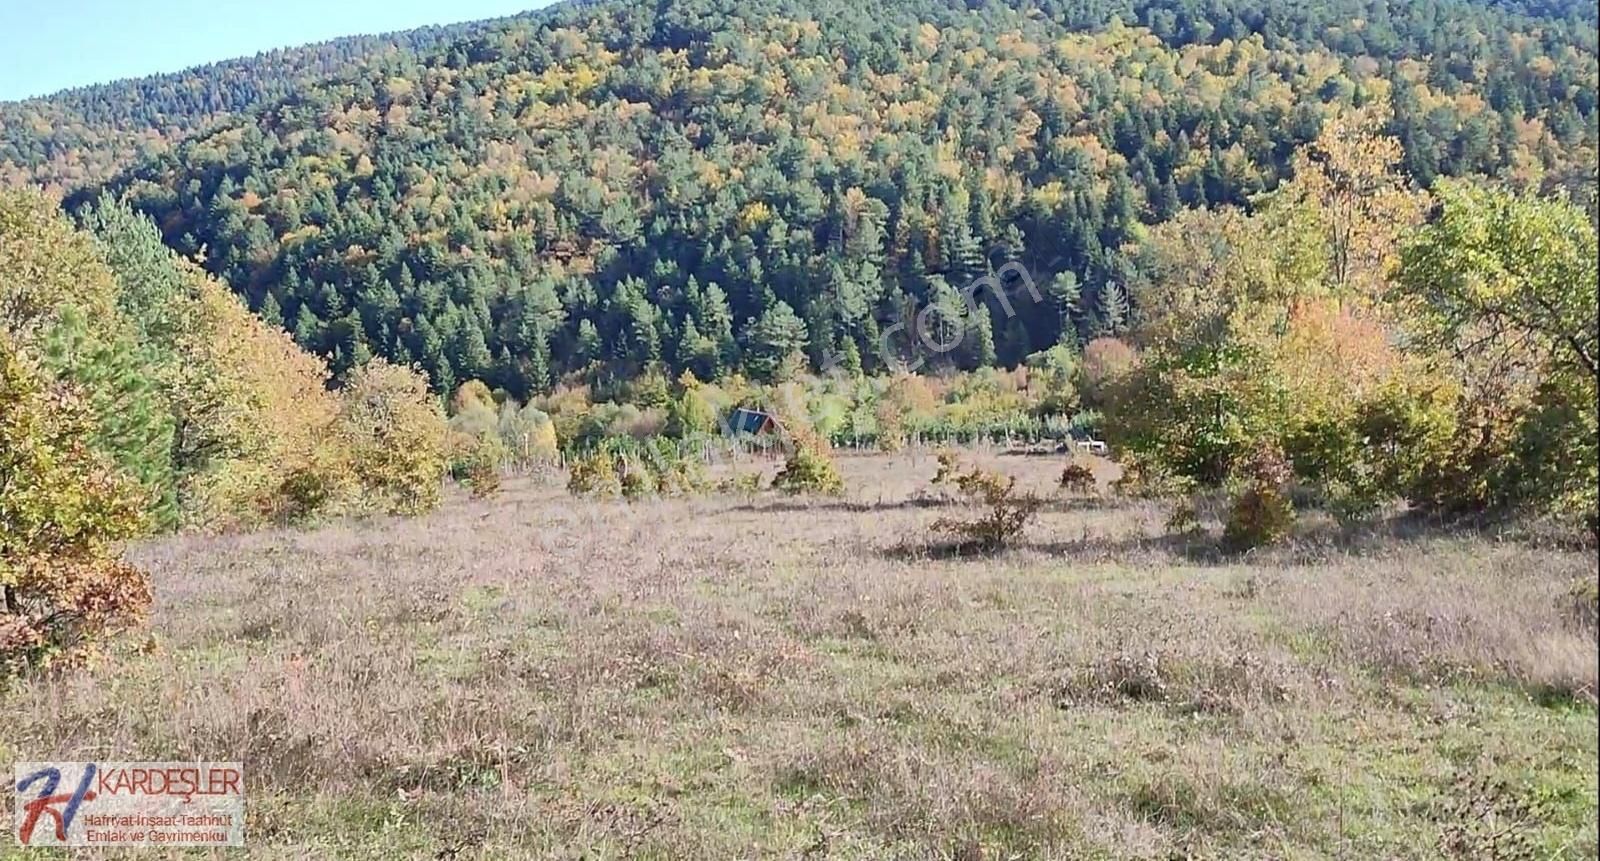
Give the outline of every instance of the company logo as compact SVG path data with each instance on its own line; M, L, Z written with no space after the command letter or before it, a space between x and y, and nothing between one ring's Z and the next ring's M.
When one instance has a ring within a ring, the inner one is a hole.
M14 835L26 847L147 846L188 847L244 845L243 767L241 763L115 762L34 762L15 765Z

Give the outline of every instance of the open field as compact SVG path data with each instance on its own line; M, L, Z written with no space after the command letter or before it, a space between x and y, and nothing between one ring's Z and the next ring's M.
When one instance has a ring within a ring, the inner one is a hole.
M515 481L494 501L455 500L433 516L229 537L168 539L137 550L154 577L158 604L148 631L125 641L96 669L57 680L28 680L1 695L0 758L245 759L249 782L251 857L1031 858L1596 858L1596 628L1569 590L1595 570L1594 552L1397 526L1353 536L1312 521L1292 546L1238 560L1220 556L1208 540L1167 537L1162 504L1058 500L1041 515L1023 546L989 557L936 553L928 525L948 510L925 499L931 456L844 458L850 493L844 501L725 496L637 503L573 500L558 486ZM1058 458L987 458L1045 492L1061 467Z

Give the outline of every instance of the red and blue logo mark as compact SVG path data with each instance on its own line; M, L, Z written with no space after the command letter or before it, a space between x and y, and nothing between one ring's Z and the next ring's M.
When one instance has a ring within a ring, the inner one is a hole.
M15 802L12 831L23 846L118 846L243 846L245 825L243 765L237 762L119 762L102 760L91 762L42 761L14 763Z
M47 814L53 819L56 840L64 844L68 839L68 832L83 802L93 800L99 796L91 789L97 770L96 764L87 763L76 790L68 794L57 793L63 777L59 768L43 768L20 779L16 786L19 800L37 784L37 797L22 804L23 815L18 834L19 841L24 845L30 845L40 818Z

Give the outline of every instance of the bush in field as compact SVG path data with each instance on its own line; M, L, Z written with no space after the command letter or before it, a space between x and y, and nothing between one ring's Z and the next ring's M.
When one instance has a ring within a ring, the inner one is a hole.
M886 453L897 452L904 448L907 437L905 415L901 406L891 400L879 399L874 410L874 419L877 449Z
M498 493L502 484L502 465L506 458L506 449L496 434L473 437L458 434L452 436L453 446L450 470L453 477L466 486L475 498L489 498Z
M392 513L410 514L428 511L437 506L448 464L446 445L448 428L437 401L429 392L426 381L414 371L377 359L352 371L342 390L336 432L348 459L350 473L362 490L362 497L377 508Z
M553 461L559 455L556 428L548 415L532 405L520 406L515 401L508 401L501 406L498 422L498 432L506 447L507 457L511 464L524 468Z
M1294 473L1283 452L1274 446L1264 445L1257 449L1244 464L1235 480L1237 485L1225 529L1225 541L1234 550L1246 550L1279 542L1289 535L1294 523L1295 515L1288 488Z
M1094 494L1098 488L1098 481L1093 471L1089 466L1074 459L1070 459L1064 467L1058 482L1060 488L1068 493L1077 494Z
M1110 485L1110 490L1118 496L1135 499L1166 499L1184 496L1193 491L1195 483L1191 478L1174 476L1156 460L1134 453L1123 452L1118 455L1122 468L1122 475Z
M758 494L762 488L762 475L758 472L738 472L721 480L716 487L719 492L728 493L749 497Z
M1137 250L1140 362L1106 386L1107 433L1117 448L1166 473L1216 488L1242 467L1240 458L1267 445L1282 449L1296 482L1345 520L1368 515L1395 498L1447 513L1532 510L1600 528L1599 298L1596 229L1591 215L1565 201L1451 181L1437 183L1430 222L1411 230L1427 203L1394 169L1402 153L1398 143L1377 133L1383 117L1363 108L1353 123L1337 117L1296 161L1295 178L1250 215L1228 210L1189 212L1152 230ZM1277 515L1268 505L1246 519L1272 521Z
M596 451L589 454L574 458L569 467L568 491L574 495L603 497L620 495L622 491L621 480L615 467L615 458L610 452Z
M37 364L18 347L10 335L0 331L0 679L30 666L77 660L88 654L99 636L136 621L150 604L150 590L145 574L119 561L119 543L145 529L144 502L138 483L88 444L95 421L87 401L68 384L47 381Z
M905 430L912 424L932 418L941 401L927 378L907 373L898 373L887 381L878 399L877 417L880 423L880 434L899 432L898 441L903 444Z
M474 497L487 498L497 493L501 485L501 467L509 458L509 451L500 433L501 417L486 384L473 380L463 384L451 400L451 415L448 421L449 433L449 471L452 478L466 485Z
M492 415L497 406L493 394L486 384L479 380L468 380L459 386L451 398L449 410L449 414L453 417L474 409L488 410Z
M958 453L951 449L942 449L936 453L937 470L932 480L932 484L939 486L953 483L960 474L961 466Z
M684 387L683 391L668 403L665 432L668 436L679 439L689 439L702 434L715 433L718 428L717 410L702 391L699 383L695 382ZM693 375L686 375L691 381Z
M274 516L283 506L279 494L289 476L340 459L328 456L324 448L338 443L330 431L340 411L339 398L326 388L328 374L323 360L303 352L285 332L266 327L223 286L192 272L184 321L175 339L179 359L168 392L178 424L175 460L179 473L179 500L185 524L208 529L247 527Z
M271 499L272 506L264 512L272 521L288 524L303 523L339 508L357 493L346 464L319 459L319 462L299 466L289 470Z
M685 496L704 494L709 488L709 482L702 463L698 458L679 454L676 449L659 446L653 465L659 492L664 495Z
M1220 487L1258 445L1283 448L1299 482L1313 489L1350 487L1364 490L1396 460L1409 457L1399 439L1372 439L1360 431L1361 414L1377 399L1401 391L1421 397L1434 388L1427 361L1403 352L1380 290L1402 232L1421 207L1395 166L1401 150L1394 140L1378 135L1382 117L1359 115L1354 126L1342 119L1328 123L1321 138L1297 158L1296 178L1251 214L1228 210L1186 212L1150 232L1137 251L1139 323L1133 334L1141 358L1128 369L1107 378L1103 393L1108 441L1156 470L1207 487ZM1397 496L1401 487L1370 487L1374 491Z
M955 477L954 482L964 498L985 510L975 519L941 518L933 524L935 531L954 536L981 549L990 550L999 549L1020 535L1039 510L1043 501L1033 495L1016 491L1016 478L974 467L967 472Z
M636 458L621 458L620 463L620 493L626 499L633 501L655 495L659 486L656 478L647 462Z
M1030 356L1026 360L1030 388L1040 397L1035 411L1042 415L1070 415L1077 411L1079 404L1078 388L1081 373L1080 360L1074 348L1066 344L1060 344Z
M827 442L818 435L794 422L796 427L790 428L792 449L783 468L773 479L773 488L791 494L807 494L840 495L845 491L843 481L832 458L830 447Z

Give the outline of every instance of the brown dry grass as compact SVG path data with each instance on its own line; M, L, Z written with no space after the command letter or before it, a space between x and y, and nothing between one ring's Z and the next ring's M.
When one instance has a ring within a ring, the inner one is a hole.
M1569 606L1570 583L1594 575L1594 555L1477 534L1444 534L1401 525L1347 535L1309 518L1294 546L1243 558L1221 556L1212 538L1167 536L1164 505L1056 497L1019 547L996 556L957 558L941 552L928 526L948 510L927 488L936 463L923 455L843 459L851 493L839 500L719 497L634 503L572 500L555 484L512 483L496 501L457 500L429 519L337 524L315 531L167 540L138 550L157 584L153 651L126 644L92 672L28 681L1 695L0 758L245 759L250 786L250 854L258 857L1039 858L1432 858L1472 843L1465 810L1494 809L1547 857L1596 858L1596 630ZM979 457L1053 494L1059 458Z

